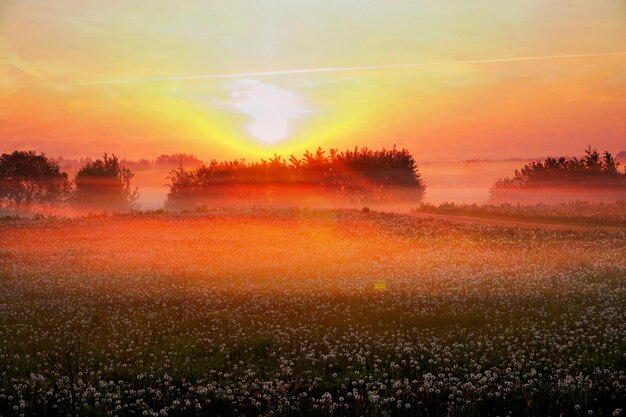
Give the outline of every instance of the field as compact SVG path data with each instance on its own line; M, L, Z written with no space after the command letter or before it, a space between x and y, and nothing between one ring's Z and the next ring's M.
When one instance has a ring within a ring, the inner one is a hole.
M250 209L201 213L158 213L67 218L6 219L0 220L0 416L97 416L269 415L344 416L622 416L626 395L626 231L506 226L386 213L336 210Z
M424 204L417 208L413 209L413 213L423 213L454 216L467 216L477 218L484 218L492 220L509 220L521 222L544 223L548 225L556 224L585 226L626 228L626 201L618 201L611 203L592 203L584 201L576 201L567 203L555 204L515 205L508 204L490 205L443 203L438 205Z

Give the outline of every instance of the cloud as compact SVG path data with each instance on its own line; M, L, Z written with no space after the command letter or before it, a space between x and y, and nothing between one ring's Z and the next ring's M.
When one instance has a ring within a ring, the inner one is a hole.
M239 78L260 77L280 75L291 75L315 73L348 72L355 72L377 70L384 70L456 65L505 63L510 62L538 61L567 59L596 58L626 55L626 51L617 51L619 52L566 54L555 55L533 56L456 60L380 65L311 68L250 72L219 74L189 75L144 78L136 79L124 79L96 81L74 84L75 85L120 84L144 83L164 81L174 81L208 79L224 79Z

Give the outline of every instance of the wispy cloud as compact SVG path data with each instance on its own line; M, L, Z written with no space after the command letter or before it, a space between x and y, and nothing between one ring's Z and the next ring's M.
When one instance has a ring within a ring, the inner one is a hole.
M188 75L142 78L106 80L76 83L70 85L126 84L190 80L243 78L273 76L280 75L292 75L316 73L347 72L355 72L377 70L387 70L409 68L418 68L425 67L474 64L489 64L513 62L537 61L608 57L626 55L626 51L618 51L619 52L595 53L563 54L559 55L529 56L501 58L474 59L439 61L416 63L406 63L396 64L338 67L328 67L278 70L251 72L216 74Z

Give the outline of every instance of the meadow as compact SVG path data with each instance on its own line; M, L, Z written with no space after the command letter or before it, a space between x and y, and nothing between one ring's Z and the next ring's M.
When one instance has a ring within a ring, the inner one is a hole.
M573 201L557 204L549 204L543 203L532 205L506 204L466 204L444 203L437 205L422 203L419 207L412 209L412 213L424 213L457 216L466 216L478 218L507 220L539 223L607 227L626 227L626 200L609 203L604 202L594 203L587 201Z
M0 221L0 416L184 416L189 415L244 416L622 416L626 395L626 230L601 231L463 223L398 214L347 210L249 209L201 213L161 212L62 218L5 218Z

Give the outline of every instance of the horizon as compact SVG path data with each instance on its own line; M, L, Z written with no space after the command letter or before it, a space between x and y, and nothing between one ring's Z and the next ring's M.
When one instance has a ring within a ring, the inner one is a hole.
M430 204L454 203L461 204L484 204L489 200L490 188L499 179L509 177L526 164L533 161L541 161L548 157L581 158L581 151L574 155L549 155L538 157L513 157L497 159L475 159L428 161L420 161L416 159L417 169L426 186L424 202ZM134 174L133 184L138 187L140 208L149 210L161 208L166 200L168 184L164 183L170 171L176 164L170 163L156 165L157 157L182 155L180 154L162 155L155 157L129 160L118 155L122 164L131 167ZM74 175L81 167L77 164L100 159L102 155L94 157L73 158L51 157L70 175ZM620 154L626 151L611 152L616 158L621 169L626 170L626 158ZM190 171L199 165L182 163L183 168ZM252 159L245 159L246 163L256 162L266 158ZM148 167L140 165L145 162L154 164ZM211 161L198 159L202 165ZM193 158L198 156L191 154L181 154ZM278 155L285 159L286 155Z
M291 156L302 156L303 153L299 154L285 154L271 153L254 155L253 157L239 157L235 155L231 157L221 159L209 156L208 158L204 159L193 153L177 152L154 155L145 155L134 158L129 158L114 151L106 151L101 154L85 154L76 156L56 155L48 154L37 149L17 149L11 150L8 149L4 150L0 150L0 154L15 151L31 151L43 154L57 162L76 162L100 159L105 154L117 156L121 162L127 162L132 164L144 162L156 162L158 158L163 157L185 156L195 158L204 164L213 160L220 162L236 160L244 160L247 162L259 162L277 156L284 158ZM517 162L538 161L549 157L560 158L558 157L573 158L580 157L583 152L579 151L572 154L563 153L538 155L532 156L512 155L493 158L486 158L436 159L420 159L418 155L413 155L418 166L421 165L462 163ZM626 161L626 145L621 149L605 149L588 144L593 148L599 151L609 151L617 160L620 165ZM334 149L340 152L352 149L346 148L322 148L327 153L330 149ZM304 149L303 152L316 150L317 148ZM396 148L403 149L401 146Z

